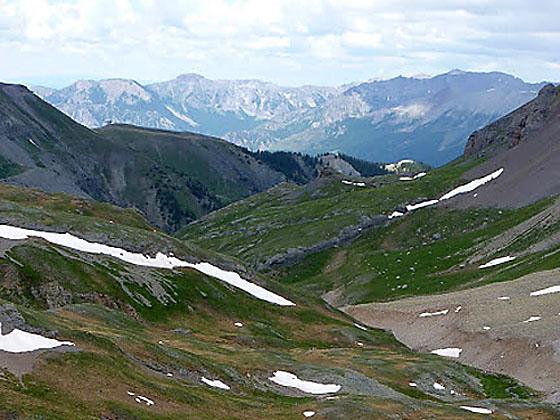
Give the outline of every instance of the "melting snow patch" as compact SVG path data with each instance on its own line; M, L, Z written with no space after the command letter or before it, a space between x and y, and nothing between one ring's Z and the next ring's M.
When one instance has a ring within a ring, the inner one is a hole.
M527 323L538 321L542 318L539 316L531 316L531 317L524 321L522 322Z
M478 407L464 406L460 406L461 409L475 413L482 414L492 414L492 410L486 409L487 408Z
M54 339L46 338L40 335L31 333L17 329L12 330L9 334L2 335L1 330L1 322L0 324L0 350L12 353L21 353L44 349L51 349L65 345L70 346L74 346L74 343L66 341L59 341Z
M556 293L560 292L560 287L558 284L557 286L553 286L543 289L536 291L530 293L530 296L540 296L548 294Z
M503 173L504 169L501 168L486 176L472 181L468 183L458 187L450 191L441 197L440 200L446 200L451 198L457 195L465 193L470 192L487 183L497 178Z
M7 225L0 225L0 237L13 240L23 240L32 237L39 237L51 243L83 252L111 256L134 265L165 269L169 269L185 267L194 269L202 273L220 280L244 291L259 299L282 306L294 306L294 303L280 296L242 278L238 273L224 270L205 262L193 264L159 252L155 257L146 256L142 254L130 252L119 248L87 241L67 233L58 233L24 229Z
M148 406L152 406L154 405L154 401L144 396L138 395L135 399L136 402L139 403L144 403Z
M395 211L389 215L388 218L391 219L404 216L404 213L397 211Z
M357 323L352 324L357 328L358 328L362 330L367 331L369 330L364 326Z
M316 413L313 411L304 411L303 413L304 417L308 418L313 417Z
M400 181L409 181L418 179L423 177L428 174L425 172L421 172L411 177L405 176L399 178Z
M219 380L210 380L202 376L201 381L204 383L212 387L221 389L226 390L230 390L230 387L226 384Z
M460 348L441 348L443 349L438 349L431 351L432 354L436 354L436 355L454 358L458 358L463 350Z
M516 256L504 256L506 257L501 257L494 259L490 261L485 264L479 266L480 269L488 268L515 260Z
M365 187L367 185L363 182L355 182L344 180L342 180L342 183L346 185L349 185L361 187Z
M323 384L299 379L295 374L284 371L275 371L274 376L269 378L272 382L282 386L296 388L306 393L315 394L329 394L338 392L341 388L341 386L336 384Z
M425 312L420 314L419 317L423 318L424 317L429 317L436 316L445 315L450 311L447 309L445 310L443 310L435 312Z
M422 202L417 204L411 205L407 205L406 207L407 211L413 211L422 208L426 207L431 206L438 203L440 201L436 199L432 200L430 200Z
M460 312L462 310L462 306L457 306L455 310L453 311L456 313Z
M437 382L434 382L433 387L434 389L439 390L445 390L445 386L444 386L441 384Z

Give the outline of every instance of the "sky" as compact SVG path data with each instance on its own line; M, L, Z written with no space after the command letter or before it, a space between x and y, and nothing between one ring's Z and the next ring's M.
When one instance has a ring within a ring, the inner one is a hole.
M129 78L145 83L171 79L182 73L198 73L213 79L262 79L289 86L308 84L335 85L373 79L441 73L455 68L476 71L502 71L516 75L528 81L560 81L560 0L237 0L0 0L0 81L61 87L78 79Z

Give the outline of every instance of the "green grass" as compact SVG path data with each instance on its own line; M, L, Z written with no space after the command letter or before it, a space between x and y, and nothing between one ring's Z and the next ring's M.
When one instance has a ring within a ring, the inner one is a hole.
M464 211L433 208L418 211L384 227L367 233L352 243L335 250L331 249L309 256L299 264L283 271L280 280L307 291L320 294L343 286L345 303L361 303L392 300L408 296L433 294L486 283L509 280L537 270L555 268L559 264L555 255L546 257L546 253L537 254L517 260L521 263L484 270L477 269L479 264L462 266L481 244L543 210L551 201L545 200L523 209L515 210L481 209Z
M305 186L284 184L215 212L181 230L177 236L195 243L203 247L240 258L247 263L256 266L272 256L286 252L289 248L308 247L338 236L344 228L357 225L365 218L391 213L396 207L416 200L436 197L460 183L461 175L476 163L458 161L448 166L434 171L428 175L413 182L400 182L395 174L374 178L370 187L364 188L348 186L341 183L341 177L320 178L316 183Z

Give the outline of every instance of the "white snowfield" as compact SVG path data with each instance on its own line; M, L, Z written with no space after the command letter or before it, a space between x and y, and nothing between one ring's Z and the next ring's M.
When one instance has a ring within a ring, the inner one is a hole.
M449 312L449 309L444 309L446 310L442 310L434 312L424 312L419 315L420 318L436 316L445 315Z
M503 256L505 257L500 257L492 260L485 264L479 266L480 269L488 268L491 267L509 262L514 260L517 258L514 256Z
M552 286L547 288L536 291L530 293L530 296L540 296L549 294L556 293L560 292L560 285L555 285L557 286Z
M363 182L354 182L346 180L342 180L342 183L346 185L349 185L361 187L365 187L367 185Z
M454 358L458 358L463 350L460 348L443 348L441 349L437 349L430 352L434 354L441 356Z
M434 205L442 201L449 199L458 195L470 192L487 183L497 178L503 173L504 169L501 168L486 176L472 181L456 188L443 195L440 199L434 199L425 201L417 204L411 205L407 205L406 208L409 212L422 208ZM418 177L425 176L425 173L421 173L415 176ZM395 212L388 218L393 218L399 216L394 216ZM402 179L409 177L404 177L400 180L412 180L410 179Z
M440 200L446 200L451 198L457 195L467 193L473 191L479 187L499 177L503 173L504 169L500 168L494 172L484 177L476 179L468 183L458 187L450 191L441 197Z
M81 252L111 256L133 265L166 269L183 268L190 268L220 280L244 291L259 299L282 306L295 306L294 303L280 296L244 279L237 273L221 269L209 263L203 262L194 264L179 259L173 256L168 256L162 253L157 253L155 257L146 256L142 254L130 252L123 249L102 244L87 241L68 233L58 233L32 230L6 225L0 225L0 237L12 240L23 240L33 237L41 238L53 244L66 247Z
M482 414L492 414L493 412L492 410L480 407L462 406L460 406L461 409L475 413Z
M40 335L31 333L17 329L12 330L11 332L5 335L2 335L1 330L1 322L0 325L0 350L12 353L21 353L44 349L50 349L66 345L69 346L74 346L74 343L67 341L59 341L55 339L46 338Z
M299 379L295 374L284 371L275 371L273 376L268 379L281 386L296 388L306 393L315 394L329 394L338 392L341 388L341 386L336 384L323 384Z
M210 380L202 376L201 381L204 383L212 387L221 389L226 390L230 390L230 386L219 380Z

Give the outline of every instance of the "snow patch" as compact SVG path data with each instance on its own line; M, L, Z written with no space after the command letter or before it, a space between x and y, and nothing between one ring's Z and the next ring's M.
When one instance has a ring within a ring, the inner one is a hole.
M486 176L472 181L468 183L458 187L450 191L441 197L440 200L446 200L451 198L457 195L465 193L470 192L487 183L497 178L503 173L504 169L501 168Z
M478 407L464 406L460 406L461 409L475 413L482 414L491 414L493 413L492 410L486 409L487 408Z
M404 216L404 213L397 211L395 211L389 215L388 218L391 219Z
M407 205L406 208L408 212L413 211L422 208L434 205L438 203L440 201L436 199L433 200L430 200L422 202L417 204L411 205Z
M221 269L209 263L203 262L194 264L184 261L172 256L168 256L160 252L154 257L146 256L142 254L130 252L123 249L87 241L68 233L57 233L26 229L5 225L0 225L0 237L12 240L23 240L33 237L41 238L51 243L73 249L82 252L111 256L133 265L164 269L183 268L190 268L217 279L246 292L259 299L282 306L294 306L294 303L280 296L242 278L238 273Z
M349 185L361 187L365 187L367 185L363 182L354 182L346 180L342 180L341 182L346 185Z
M437 382L434 382L433 387L434 389L439 390L445 390L445 386Z
M454 358L458 358L463 350L460 348L443 348L441 349L437 349L430 352L434 354L441 356Z
M341 386L336 384L323 384L299 379L295 374L284 371L275 371L273 376L268 379L281 386L296 388L306 393L315 394L329 394L338 392L341 388Z
M419 315L420 318L436 316L445 315L449 312L449 309L445 309L447 310L443 310L434 312L424 312Z
M428 174L426 172L422 172L410 177L406 176L402 177L399 178L400 181L409 181L418 179L423 177Z
M541 317L539 316L532 316L527 319L528 320L523 321L523 323L528 323L537 321L541 320Z
M1 322L0 325L0 350L12 353L21 353L44 349L50 349L66 345L69 346L74 346L74 343L67 341L60 341L44 337L40 335L31 333L17 329L12 330L9 334L2 335L1 328Z
M230 386L219 380L210 380L202 376L201 381L204 383L210 386L211 387L217 388L225 390L230 390Z
M540 296L548 294L556 293L560 292L560 285L555 285L557 286L552 286L547 288L536 291L530 293L530 296Z
M491 267L509 262L515 260L516 256L506 256L504 257L500 257L492 260L485 264L479 266L480 269L488 268Z
M154 401L144 396L140 395L138 395L135 399L136 402L139 403L144 403L148 406L152 406L155 404Z

